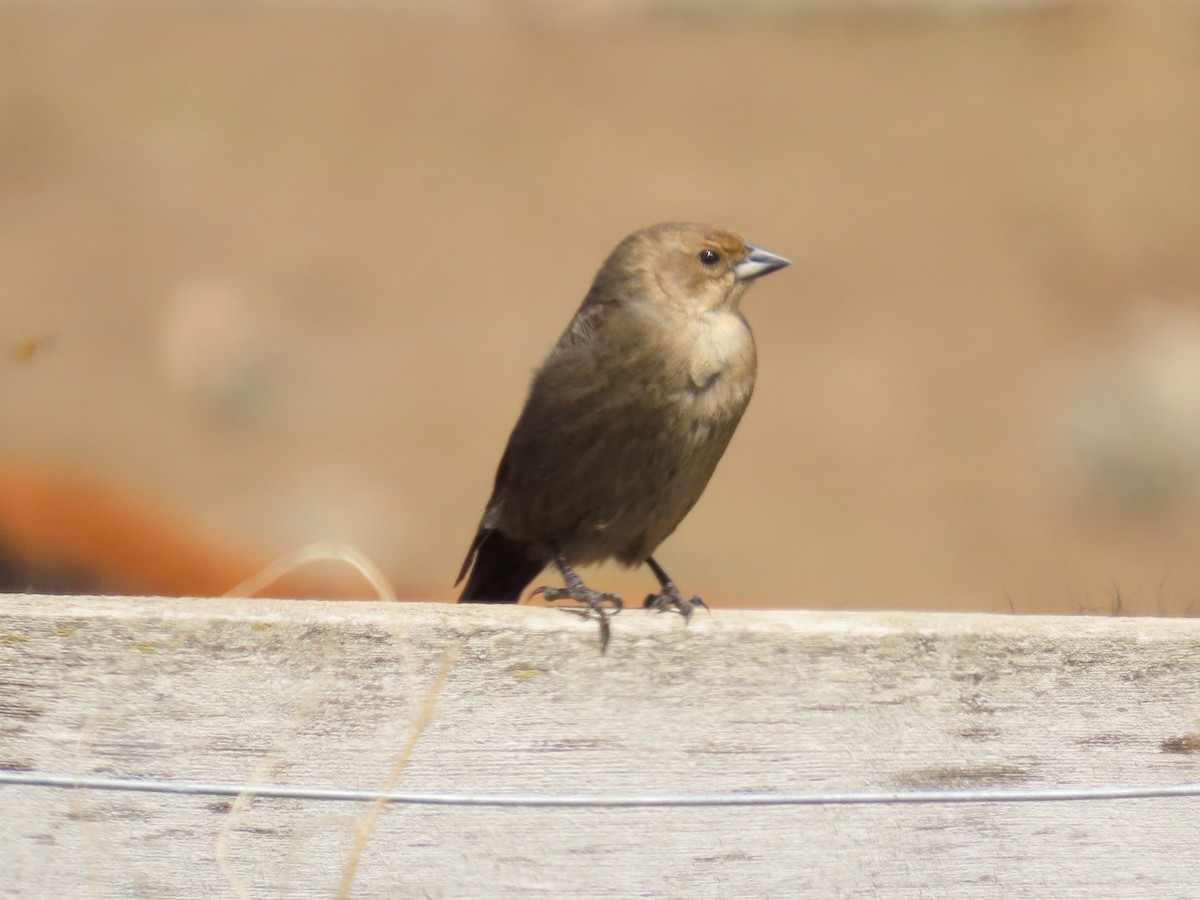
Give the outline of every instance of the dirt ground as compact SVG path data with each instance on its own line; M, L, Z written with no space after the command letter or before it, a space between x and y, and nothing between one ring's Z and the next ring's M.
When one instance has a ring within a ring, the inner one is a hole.
M659 555L684 588L723 604L1171 614L1200 612L1200 18L1194 6L1147 1L1002 16L619 16L577 19L436 17L279 4L96 9L16 4L0 8L0 372L0 455L52 463L129 488L238 545L276 552L316 539L352 542L416 595L448 598L533 367L557 337L605 254L626 231L663 219L710 220L791 258L795 265L755 286L744 305L760 346L757 396L704 499ZM609 570L591 580L639 598L652 585L648 573Z

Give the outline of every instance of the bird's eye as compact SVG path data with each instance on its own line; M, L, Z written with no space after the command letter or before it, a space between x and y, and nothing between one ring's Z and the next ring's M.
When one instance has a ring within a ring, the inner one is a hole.
M701 263L706 266L711 266L716 264L719 260L719 254L715 251L707 248L700 251L698 255L698 258Z

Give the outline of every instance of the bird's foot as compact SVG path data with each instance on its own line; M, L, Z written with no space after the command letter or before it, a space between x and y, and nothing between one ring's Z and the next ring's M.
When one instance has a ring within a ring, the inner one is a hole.
M533 591L530 596L541 594L547 601L570 600L583 604L584 608L576 609L567 608L562 611L578 614L586 619L595 616L599 623L601 653L605 652L610 636L609 616L620 613L624 605L622 597L618 594L595 591L581 582L561 588L548 586L540 586Z
M708 611L707 605L701 597L697 595L688 600L683 598L682 594L673 582L665 582L660 593L647 595L643 604L643 608L653 610L657 612L671 611L678 612L688 623L695 608L701 607Z

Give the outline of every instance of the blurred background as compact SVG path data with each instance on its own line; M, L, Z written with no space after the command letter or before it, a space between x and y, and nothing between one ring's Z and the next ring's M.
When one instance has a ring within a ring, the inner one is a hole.
M564 327L604 256L627 231L665 219L695 219L721 225L792 259L794 266L756 285L743 306L759 340L760 374L755 399L703 500L658 555L684 588L714 605L1166 614L1200 612L1200 17L1197 2L651 2L640 0L313 3L0 3L0 565L16 586L219 594L272 557L314 540L348 542L375 560L407 598L448 599L532 371ZM589 580L638 600L653 586L649 573L608 568Z

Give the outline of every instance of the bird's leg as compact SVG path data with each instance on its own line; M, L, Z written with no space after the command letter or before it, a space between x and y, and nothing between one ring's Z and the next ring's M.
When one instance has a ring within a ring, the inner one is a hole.
M541 594L549 601L568 599L587 605L585 609L572 609L564 611L574 612L586 618L595 615L599 622L601 652L605 652L610 636L609 614L604 605L609 604L614 615L620 612L623 607L622 597L614 593L599 592L587 587L579 576L567 562L559 547L555 544L551 546L554 560L561 572L566 585L563 589L544 585L536 588L530 596Z
M669 608L681 614L686 621L690 620L693 610L698 606L708 609L707 605L700 596L694 596L689 600L684 599L678 588L663 569L652 557L647 557L646 562L658 580L661 586L661 591L656 594L651 594L646 597L643 607L661 612Z

